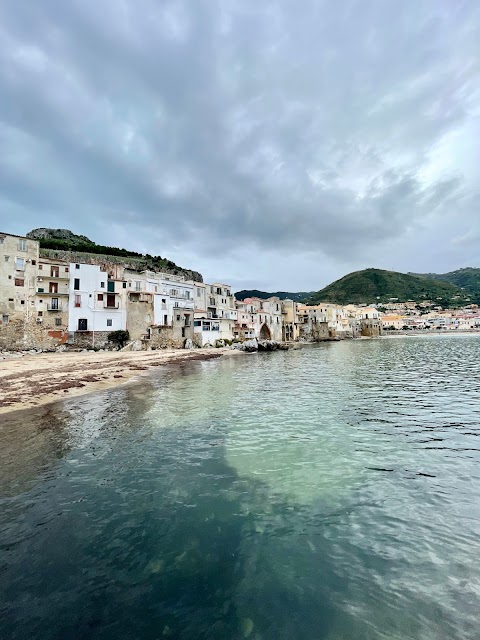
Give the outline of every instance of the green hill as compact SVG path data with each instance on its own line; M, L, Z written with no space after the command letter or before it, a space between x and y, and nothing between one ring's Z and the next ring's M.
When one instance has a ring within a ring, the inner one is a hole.
M418 302L430 300L444 307L459 305L469 301L469 295L453 284L426 277L371 268L351 273L332 283L323 289L315 293L308 299L308 303L315 304L322 302L334 302L338 304L361 303L385 303L393 299L401 301L412 300Z
M237 300L243 300L250 297L256 297L262 299L267 299L271 297L277 297L283 300L288 299L293 300L297 302L302 302L311 296L314 292L299 292L295 293L291 292L273 292L273 293L256 290L243 290L234 294Z
M98 259L104 261L124 264L130 268L140 271L147 270L183 275L187 278L199 282L203 282L202 276L197 272L180 267L170 260L159 256L154 256L116 247L99 245L85 236L76 234L66 229L37 228L26 234L26 237L39 241L41 254L47 257L54 257L62 259L69 259L72 263L84 259L88 262L94 262Z
M467 267L442 274L429 273L425 274L411 274L417 276L450 283L458 287L463 289L468 293L472 295L472 300L480 304L480 268Z

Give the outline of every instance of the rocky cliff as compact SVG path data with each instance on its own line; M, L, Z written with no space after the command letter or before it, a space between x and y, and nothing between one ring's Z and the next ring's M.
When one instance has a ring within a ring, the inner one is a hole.
M27 233L27 237L36 240L40 243L40 255L44 257L56 258L70 262L81 262L89 264L98 264L102 266L115 265L138 271L148 270L184 276L187 279L203 283L203 277L199 272L181 267L166 258L144 254L116 247L111 247L97 244L86 236L76 234L66 229L37 228Z

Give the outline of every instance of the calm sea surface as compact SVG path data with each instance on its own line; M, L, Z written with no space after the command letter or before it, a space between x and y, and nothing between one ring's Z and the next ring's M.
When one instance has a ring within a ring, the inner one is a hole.
M320 344L299 350L183 364L166 368L140 384L61 403L46 410L0 420L0 638L7 640L239 639L266 640L441 640L480 639L480 336L436 336Z

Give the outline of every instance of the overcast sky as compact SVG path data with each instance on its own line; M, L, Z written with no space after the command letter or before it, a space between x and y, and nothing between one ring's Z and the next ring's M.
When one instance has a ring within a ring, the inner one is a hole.
M201 270L206 280L230 282L235 289L251 287L269 290L315 290L350 271L370 266L405 271L445 271L464 266L480 266L480 2L476 0L174 0L1 0L0 11L0 230L21 234L40 226L68 228L101 243L166 256L182 266Z

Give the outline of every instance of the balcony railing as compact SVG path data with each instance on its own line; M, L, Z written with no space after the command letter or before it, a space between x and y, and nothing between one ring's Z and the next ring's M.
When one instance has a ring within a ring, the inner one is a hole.
M61 312L65 311L65 307L64 309L63 305L57 304L47 304L47 310L50 311L54 311Z
M116 302L112 304L107 302L104 302L103 308L108 309L119 309L119 302Z

